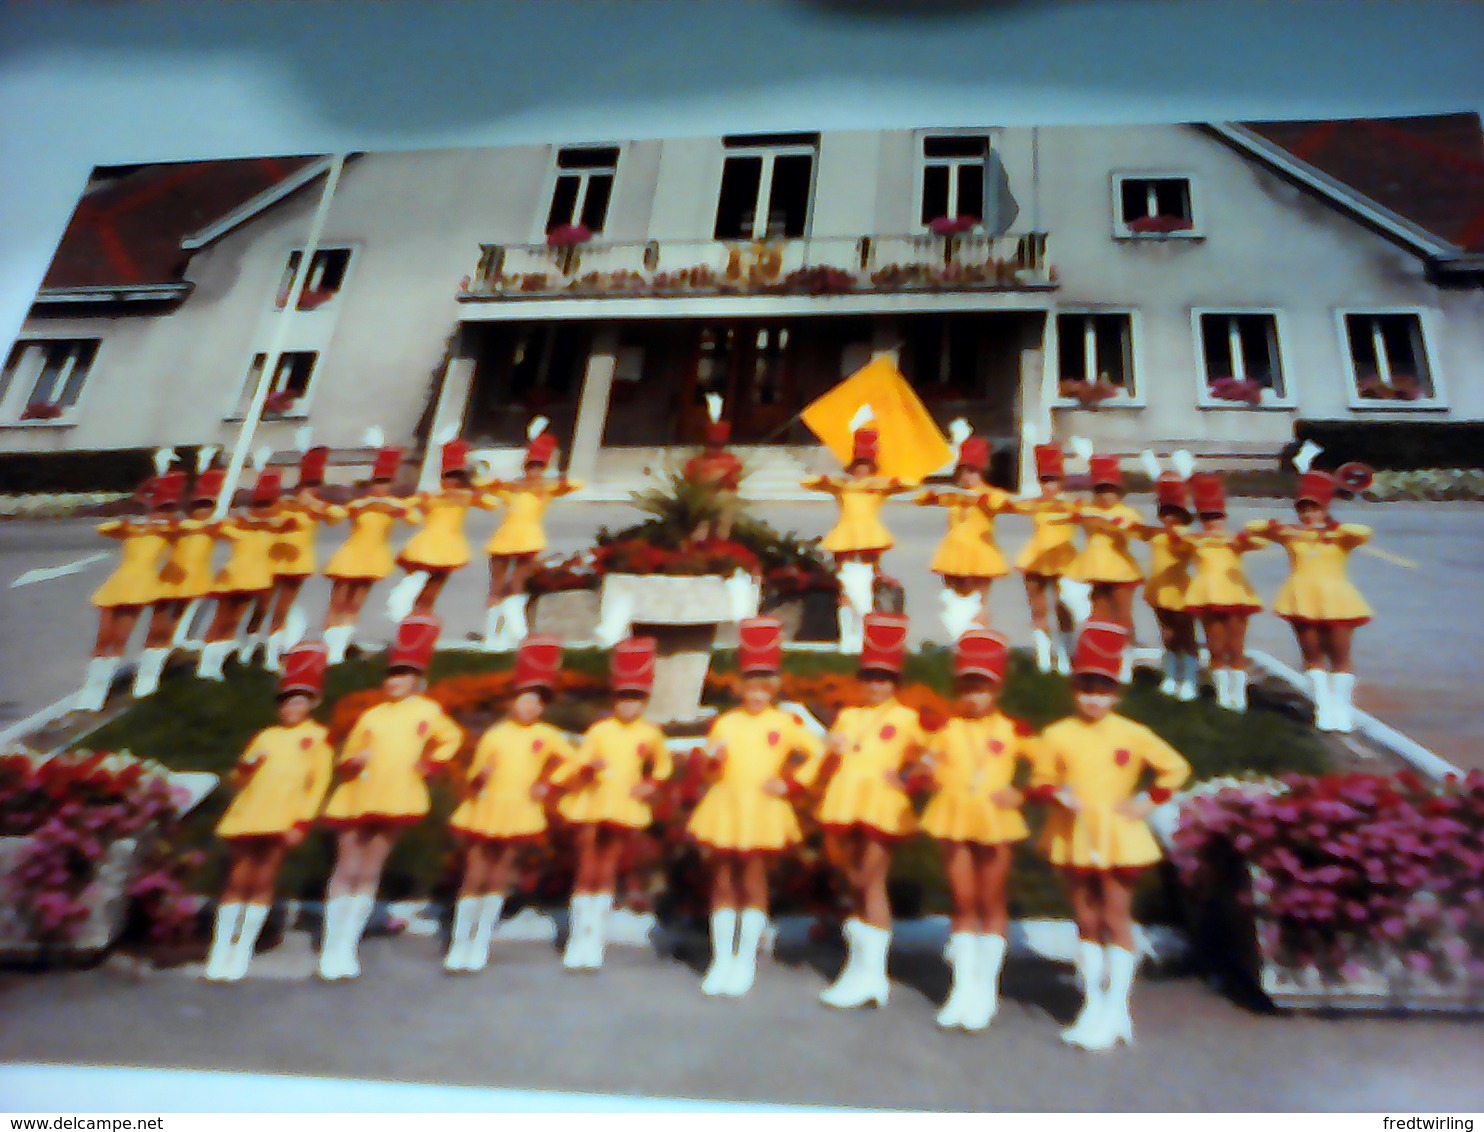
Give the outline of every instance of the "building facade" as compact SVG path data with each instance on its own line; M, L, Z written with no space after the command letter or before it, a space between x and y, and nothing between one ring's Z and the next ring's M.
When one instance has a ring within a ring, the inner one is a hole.
M0 450L101 449L232 441L265 364L274 369L261 441L285 450L302 423L352 462L369 425L416 448L447 426L483 447L516 448L532 415L549 417L575 475L615 485L701 435L706 392L724 394L737 443L763 456L759 491L788 482L818 450L795 414L875 354L891 354L942 425L961 415L995 443L1007 476L1022 464L1021 424L1089 437L1104 451L1184 448L1224 460L1269 459L1292 437L1296 420L1484 420L1484 226L1479 217L1484 158L1477 116L1387 122L836 132L356 155L346 163L310 264L301 255L327 163L323 158L150 167L99 180L84 198L0 380ZM292 280L306 270L297 310L284 309Z

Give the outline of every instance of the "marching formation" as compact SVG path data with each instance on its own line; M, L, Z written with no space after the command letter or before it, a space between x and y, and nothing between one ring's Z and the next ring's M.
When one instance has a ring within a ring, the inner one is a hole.
M1245 553L1281 545L1292 566L1273 609L1295 627L1323 731L1351 728L1350 639L1371 612L1344 574L1346 559L1371 533L1329 515L1340 481L1301 462L1295 522L1260 521L1229 530L1223 481L1177 453L1169 470L1145 453L1156 496L1156 523L1128 506L1118 460L1068 442L1087 464L1090 500L1067 494L1066 453L1054 443L1035 445L1036 490L1019 498L987 483L988 445L956 422L957 458L951 487L922 490L878 473L879 435L860 421L844 477L818 476L804 486L832 495L841 515L821 544L838 565L840 652L858 656L859 701L822 730L779 704L783 627L771 617L740 621L740 705L715 718L701 754L710 784L686 823L709 868L712 959L700 986L708 997L742 997L752 988L769 925L769 871L803 842L802 813L814 819L850 899L844 968L819 999L837 1010L887 1004L891 915L885 886L895 847L919 832L938 842L954 905L947 953L953 987L936 1020L943 1027L980 1032L994 1019L1008 933L1007 887L1016 845L1031 837L1026 810L1041 807L1039 850L1063 878L1080 936L1076 959L1085 1005L1062 1039L1090 1050L1132 1041L1129 999L1137 963L1131 908L1134 883L1161 855L1145 819L1190 776L1186 760L1149 730L1114 710L1130 674L1135 595L1154 611L1164 648L1162 692L1185 701L1197 698L1203 636L1218 705L1236 712L1247 707L1244 643L1248 619L1264 607L1241 569ZM149 515L99 528L123 543L119 567L93 598L101 613L97 649L77 706L100 707L137 619L152 612L133 692L152 692L193 602L216 601L197 675L218 680L230 651L279 672L278 723L253 737L232 775L235 796L218 829L230 861L205 975L234 982L247 972L284 856L316 825L335 836L335 862L326 893L319 975L330 982L354 978L385 862L405 829L430 819L430 781L446 778L459 800L447 823L465 850L444 968L464 974L485 969L520 850L568 823L580 849L563 967L598 971L627 840L652 823L648 800L675 769L676 745L643 716L655 681L656 642L631 636L611 649L611 713L575 740L544 719L561 676L562 640L527 631L524 586L546 542L541 523L549 503L581 485L546 476L556 445L537 419L519 480L476 482L463 441L443 445L439 491L393 496L402 451L382 446L364 494L340 506L320 498L327 452L302 439L297 485L286 497L277 471L261 468L244 512L213 519L223 479L203 453L185 511L186 479L163 454L147 487ZM929 567L944 581L942 616L953 642L956 715L933 732L897 697L907 651L908 618L875 610L881 556L894 542L881 517L885 500L913 490L916 504L944 508L948 530ZM472 560L463 522L471 508L505 512L485 550L491 563L484 648L516 653L505 717L479 737L467 735L423 690L442 625L432 610L449 576ZM999 710L1011 643L989 626L988 591L1012 567L996 541L995 520L1006 513L1029 517L1034 533L1013 562L1024 578L1038 667L1071 677L1075 713L1037 733ZM314 720L327 666L343 662L369 589L399 567L404 573L387 604L398 622L378 705L365 711L337 752ZM323 567L334 586L320 641L305 643L294 600L315 568L315 529L348 520L351 533ZM731 526L739 470L714 405L707 449L686 471L727 496L711 537ZM421 528L398 553L390 545L398 522ZM213 575L210 556L218 540L230 545L229 561ZM1138 542L1151 552L1147 571L1132 551Z

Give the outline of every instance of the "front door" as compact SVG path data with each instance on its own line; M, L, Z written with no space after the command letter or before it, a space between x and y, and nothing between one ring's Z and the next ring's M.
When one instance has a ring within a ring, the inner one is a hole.
M705 394L718 392L725 400L724 416L732 422L732 442L746 444L783 440L775 435L801 407L795 394L795 371L798 354L796 336L787 323L741 321L703 325L697 332L689 395L685 396L679 430L682 443L700 443L707 419Z

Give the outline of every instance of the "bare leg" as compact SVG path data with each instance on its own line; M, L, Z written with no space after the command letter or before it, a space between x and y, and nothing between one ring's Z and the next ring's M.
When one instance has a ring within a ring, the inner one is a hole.
M950 922L951 932L977 933L980 929L980 918L975 865L971 848L968 844L960 842L943 842L941 846L944 873L948 883L953 904L953 914Z
M1007 891L1012 858L1011 845L1003 844L986 847L973 847L973 864L976 877L976 891L979 932L1003 936L1007 934L1009 920Z
M1102 920L1106 937L1105 942L1129 951L1134 951L1132 906L1134 879L1121 873L1111 871L1101 875L1101 898Z
M288 613L296 601L306 579L302 577L285 577L277 578L275 586L276 600L270 623L270 631L277 632L283 629Z
M891 924L890 908L886 888L887 875L890 864L890 852L886 846L869 839L864 839L861 851L861 880L863 921L872 926L880 928L889 928Z
M438 597L445 585L451 571L447 570L429 571L429 576L414 605L414 612L424 615L428 615L432 613Z
M1324 630L1328 638L1324 645L1324 651L1328 654L1332 671L1348 673L1353 671L1351 656L1352 644L1356 626L1342 623L1329 623Z
M1047 594L1047 580L1041 576L1032 574L1025 574L1024 581L1033 627L1043 631L1050 631L1049 615L1050 610Z

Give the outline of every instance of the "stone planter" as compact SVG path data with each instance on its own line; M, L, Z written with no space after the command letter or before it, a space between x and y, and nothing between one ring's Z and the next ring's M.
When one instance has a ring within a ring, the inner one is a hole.
M590 641L599 619L600 597L598 590L576 589L539 595L532 599L529 619L533 632L557 635L568 641Z
M62 945L42 944L33 938L29 924L16 908L16 901L10 891L10 878L33 845L34 837L0 837L0 959L11 960L35 959L47 952L81 958L100 952L113 943L122 931L127 907L126 891L141 852L141 843L135 839L120 840L111 845L101 859L88 898L88 917L71 943Z

